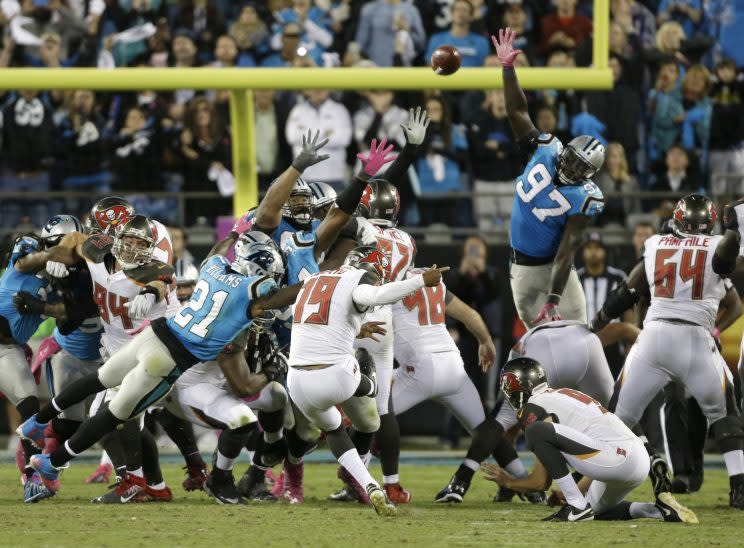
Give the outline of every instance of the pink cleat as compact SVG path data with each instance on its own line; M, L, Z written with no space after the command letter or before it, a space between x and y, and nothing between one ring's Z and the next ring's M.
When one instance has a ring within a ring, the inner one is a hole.
M337 477L356 493L359 503L364 504L370 504L370 500L366 491L348 471L344 466L340 466L337 472Z
M111 464L107 463L99 465L95 472L94 472L85 479L85 483L89 484L108 483L110 477L113 470L113 466Z
M300 504L304 502L304 491L303 487L304 467L304 463L295 464L285 461L285 469L284 492L283 497L292 504Z
M284 488L286 476L284 467L279 475L279 476L275 478L274 484L271 490L271 494L277 499L284 498ZM287 464L285 460L285 468Z

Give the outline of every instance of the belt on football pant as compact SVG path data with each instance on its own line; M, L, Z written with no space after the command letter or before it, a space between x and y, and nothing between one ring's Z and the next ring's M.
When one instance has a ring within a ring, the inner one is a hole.
M658 321L666 323L674 324L679 325L685 325L697 327L704 327L700 325L700 324L685 320L681 319L673 318L657 318L652 321Z
M333 364L317 364L313 365L297 365L289 366L295 369L302 370L320 370L332 367Z
M511 247L511 262L514 264L526 266L539 266L551 263L554 259L554 257L534 257L523 253Z

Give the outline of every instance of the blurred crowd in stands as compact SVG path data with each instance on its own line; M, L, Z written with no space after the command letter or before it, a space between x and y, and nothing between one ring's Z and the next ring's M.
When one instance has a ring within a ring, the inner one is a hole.
M424 66L438 45L451 44L461 50L463 67L499 67L488 34L508 25L518 32L519 66L580 67L592 63L592 0L0 0L0 78L3 67L259 67ZM590 133L607 144L607 161L596 181L604 192L702 191L714 197L744 193L744 13L744 0L611 0L610 61L615 86L607 91L542 90L527 93L536 127L566 140L580 133ZM231 127L227 92L181 90L165 93L144 89L138 93L10 91L1 97L0 192L50 191L115 192L134 197L137 208L165 221L192 225L198 217L214 218L231 212ZM506 227L512 202L509 197L452 198L451 192L511 192L524 160L511 132L501 90L402 93L390 91L344 92L255 91L257 168L263 189L288 165L307 128L319 128L328 138L330 159L307 171L306 178L343 186L352 172L355 156L374 137L386 136L402 144L400 125L412 105L424 104L433 121L402 192L404 226L442 224L496 230ZM50 213L83 211L90 200L80 193L58 200L0 199L0 226L40 225ZM632 226L639 215L669 216L670 200L636 195L609 197L600 225ZM181 220L171 198L138 198L144 191L218 191L214 198L189 200Z

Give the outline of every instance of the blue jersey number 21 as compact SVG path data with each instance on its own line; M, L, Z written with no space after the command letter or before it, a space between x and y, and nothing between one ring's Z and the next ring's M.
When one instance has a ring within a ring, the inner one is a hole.
M202 320L197 323L195 323L190 327L189 332L199 337L204 338L208 333L208 328L216 319L225 301L229 294L225 291L218 291L213 294L211 299L212 305L208 312L200 314L196 314L202 309L206 302L209 293L210 285L204 280L199 280L195 288L191 299L187 305L182 308L174 318L174 323L184 329L196 316Z
M537 163L530 171L527 175L528 190L526 192L524 182L520 179L516 186L517 193L522 201L529 204L534 198L552 182L552 177L543 163ZM555 202L558 207L548 208L541 208L533 207L531 211L542 223L548 217L553 217L560 216L570 210L571 205L565 197L557 189L553 189L547 196Z

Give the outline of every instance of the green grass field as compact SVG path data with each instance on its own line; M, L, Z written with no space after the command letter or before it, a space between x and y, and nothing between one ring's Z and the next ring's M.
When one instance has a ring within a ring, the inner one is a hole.
M243 506L219 506L202 493L185 493L181 487L182 471L176 464L165 466L166 479L174 491L175 500L168 504L131 504L124 506L98 506L88 502L107 487L84 485L83 479L93 466L88 463L78 463L64 474L61 492L55 498L31 505L24 505L16 467L0 464L0 546L145 546L149 548L171 546L391 546L561 545L594 546L629 544L648 546L742 546L742 513L728 508L728 482L723 471L708 471L702 492L691 496L680 496L678 500L696 510L700 525L667 524L649 520L610 523L602 522L545 524L538 520L551 512L550 508L523 503L495 504L491 502L496 486L479 478L475 480L464 504L444 506L433 504L433 495L448 481L452 467L421 465L403 465L401 471L402 482L413 494L413 503L401 508L397 518L380 519L371 508L354 504L332 503L324 499L338 485L334 466L327 464L307 464L305 472L305 504L296 506L279 503L250 504ZM633 494L632 500L651 500L650 487L646 486ZM379 478L379 467L373 467L373 473Z

